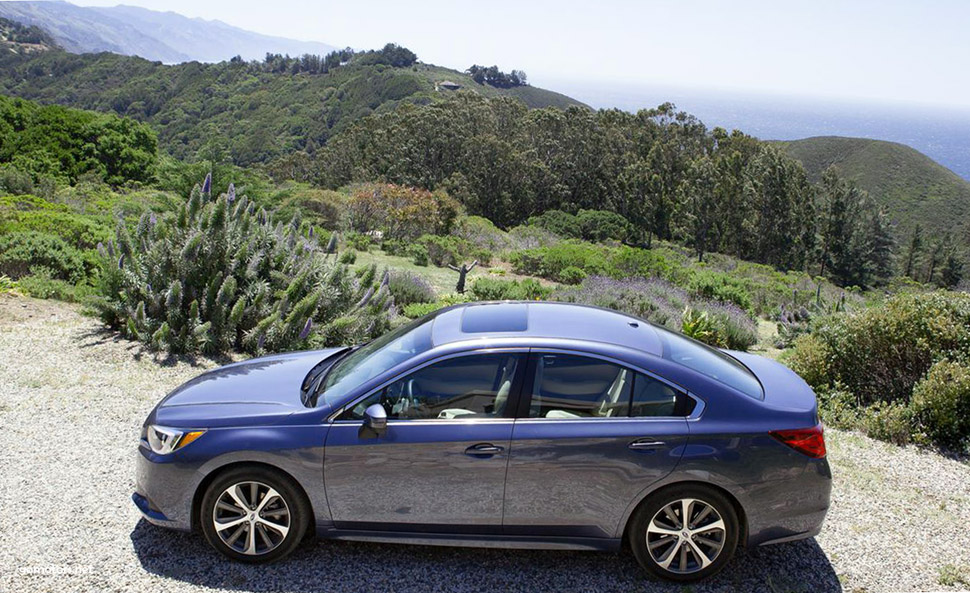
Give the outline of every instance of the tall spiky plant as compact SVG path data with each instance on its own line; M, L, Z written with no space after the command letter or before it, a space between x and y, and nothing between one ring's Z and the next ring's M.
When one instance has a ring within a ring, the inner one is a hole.
M378 278L375 266L353 272L325 255L315 240L300 233L299 215L287 223L277 221L243 196L237 197L233 186L217 198L210 195L211 177L201 186L197 185L177 212L159 221L154 214L145 214L132 231L123 223L118 224L116 244L99 245L102 261L100 313L105 323L153 347L175 353L198 352L216 353L237 350L258 353L366 340L386 331L395 312L385 278Z

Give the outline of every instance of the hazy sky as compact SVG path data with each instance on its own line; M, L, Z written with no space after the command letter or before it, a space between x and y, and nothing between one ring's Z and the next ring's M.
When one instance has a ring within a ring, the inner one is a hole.
M282 0L122 0L129 4L217 20L258 32L357 48L374 48L392 40L413 49L422 61L460 69L475 63L525 70L534 85L555 87L556 82L570 80L692 87L824 97L970 106L970 0L801 0L641 0L475 0L354 0L307 2ZM119 0L73 0L80 5L115 5Z

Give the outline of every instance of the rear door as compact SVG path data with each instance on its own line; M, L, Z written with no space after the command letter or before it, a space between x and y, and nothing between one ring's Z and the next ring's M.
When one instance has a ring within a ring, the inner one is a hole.
M614 537L624 511L645 489L671 472L681 457L688 438L686 415L690 400L674 386L611 360L584 353L553 351L532 352L512 434L504 510L504 532L509 534Z
M325 488L333 519L337 528L440 532L501 533L505 479L514 415L510 402L524 375L526 351L489 351L444 358L406 374L346 409L334 422L327 437L324 467ZM361 430L364 410L375 402L383 405L388 416L387 432L377 437Z

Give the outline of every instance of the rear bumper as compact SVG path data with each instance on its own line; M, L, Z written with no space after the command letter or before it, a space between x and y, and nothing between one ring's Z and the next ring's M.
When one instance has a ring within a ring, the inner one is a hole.
M748 535L746 544L750 547L793 541L813 537L819 533L830 504L831 486L831 473L826 459L818 459L809 463L799 475L783 480L776 480L750 485L746 488L747 502L743 505L747 515Z

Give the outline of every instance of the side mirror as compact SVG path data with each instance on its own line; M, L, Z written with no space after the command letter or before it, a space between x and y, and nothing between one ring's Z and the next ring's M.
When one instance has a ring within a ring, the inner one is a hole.
M384 433L387 428L387 415L384 407L380 404L373 404L366 409L364 413L364 422L362 428L362 432L370 433L374 436L378 436Z

